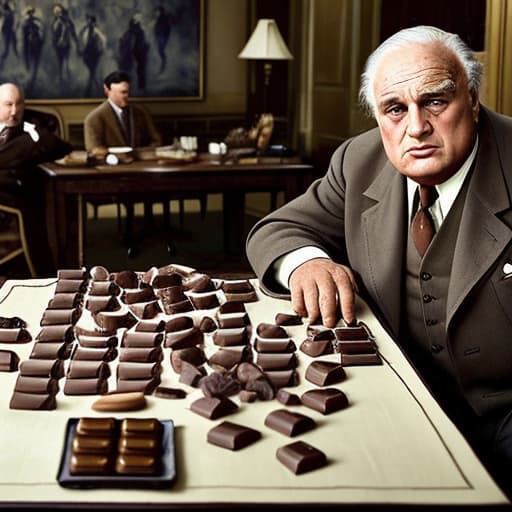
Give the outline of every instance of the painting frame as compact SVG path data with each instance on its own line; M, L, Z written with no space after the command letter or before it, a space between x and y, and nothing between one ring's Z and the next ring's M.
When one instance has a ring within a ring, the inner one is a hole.
M121 69L131 75L131 96L147 102L158 101L195 101L204 99L204 62L205 0L94 0L52 0L26 1L5 0L0 6L0 82L14 82L21 86L31 104L97 103L98 99L103 98L103 78L113 70Z

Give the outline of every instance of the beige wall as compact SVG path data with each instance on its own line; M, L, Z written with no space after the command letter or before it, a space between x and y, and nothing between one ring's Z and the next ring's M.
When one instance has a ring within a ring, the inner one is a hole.
M246 61L236 58L246 41L247 35L246 23L248 8L248 0L205 0L205 35L204 48L205 56L204 95L203 100L143 102L151 112L163 115L226 114L234 114L243 113L246 108ZM64 103L56 101L40 102L30 102L29 97L27 103L51 107L57 110L63 118L66 138L68 125L82 123L85 116L100 100L93 102L86 100L75 103Z

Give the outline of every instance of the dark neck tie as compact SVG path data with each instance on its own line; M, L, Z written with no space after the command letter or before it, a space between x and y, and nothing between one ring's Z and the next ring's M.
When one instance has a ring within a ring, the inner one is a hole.
M8 142L11 137L12 131L13 133L13 128L9 127L4 127L2 131L0 133L0 145L2 145Z
M412 220L411 229L411 234L417 251L422 258L435 234L435 227L432 216L428 209L428 208L432 206L438 196L435 187L420 186L418 187L419 193L419 201L418 208Z
M129 112L128 108L123 108L121 112L121 117L122 125L126 143L129 147L131 144L131 136L130 121Z

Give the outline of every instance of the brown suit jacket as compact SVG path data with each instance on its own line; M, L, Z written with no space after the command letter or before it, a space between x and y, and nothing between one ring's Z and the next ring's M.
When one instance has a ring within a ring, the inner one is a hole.
M251 264L269 292L280 292L272 279L271 265L279 257L302 246L311 245L322 247L335 261L349 265L358 275L364 295L391 335L398 340L407 221L405 178L396 171L386 157L377 128L345 142L335 151L326 175L312 185L306 193L265 218L256 225L248 237L247 252ZM470 181L456 244L447 300L446 321L448 348L457 373L455 377L466 399L477 413L482 414L498 408L512 406L512 276L507 279L503 271L505 263L512 262L512 119L493 113L482 107L479 123L479 147Z
M84 141L85 149L89 151L99 147L125 146L128 145L134 147L157 146L162 144L161 137L156 128L150 116L145 110L138 106L130 104L132 136L130 145L126 141L117 117L109 102L105 101L87 115L84 121Z

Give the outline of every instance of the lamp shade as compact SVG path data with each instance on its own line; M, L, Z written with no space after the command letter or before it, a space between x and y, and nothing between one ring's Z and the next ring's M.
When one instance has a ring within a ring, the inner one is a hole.
M274 19L259 19L257 25L249 40L241 52L238 57L244 59L279 60L287 60L294 59L282 37L277 24Z

